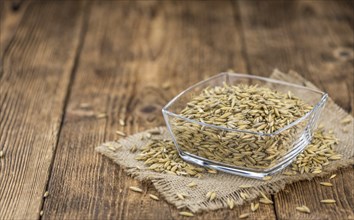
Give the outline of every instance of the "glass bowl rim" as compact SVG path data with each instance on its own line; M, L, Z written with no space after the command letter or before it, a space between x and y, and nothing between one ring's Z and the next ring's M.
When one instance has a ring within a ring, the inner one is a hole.
M287 82L270 78L247 74L241 73L237 73L223 72L216 75L201 81L189 87L181 92L166 104L162 109L163 115L168 115L176 117L186 121L200 125L206 127L211 127L215 129L219 129L231 132L247 133L262 136L273 136L278 134L292 127L308 118L312 113L317 111L326 102L328 98L328 94L319 90ZM291 86L296 88L308 90L322 95L319 102L316 103L312 109L301 117L289 124L271 133L256 132L254 131L238 129L230 128L225 127L206 123L187 118L176 113L169 111L168 108L178 99L183 95L193 89L207 82L225 75L228 76L234 76L244 78L256 79L272 83L283 84L281 85ZM165 119L168 124L170 123Z

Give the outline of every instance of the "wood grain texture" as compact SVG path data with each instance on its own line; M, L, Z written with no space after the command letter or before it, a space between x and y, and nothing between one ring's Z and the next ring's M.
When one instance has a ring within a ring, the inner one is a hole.
M351 17L353 17L351 10L334 1L295 1L287 2L274 0L276 1L261 1L257 2L243 1L239 1L240 9L242 16L242 26L244 27L245 45L247 58L249 59L252 72L258 75L268 76L272 71L276 67L284 71L291 69L295 70L324 90L342 107L350 112L353 105L353 47L354 43Z
M141 1L132 3L120 1L93 2L83 49L70 97L49 184L49 197L45 199L43 218L56 219L179 219L178 210L162 201L158 202L151 200L146 194L151 192L156 193L149 184L141 184L126 175L121 169L108 159L94 152L94 148L102 142L115 139L115 130L119 129L129 134L163 124L160 110L164 104L176 94L195 82L200 81L206 76L233 67L236 71L245 72L246 68L242 52L238 15L235 15L231 3L227 1L219 2L189 2ZM248 205L243 207L236 207L233 211L223 210L198 215L195 219L236 219L238 215L250 209ZM262 206L261 211L252 215L251 219L275 219L274 206ZM143 195L128 191L129 186L141 186L144 190ZM109 117L98 119L94 116L98 113L105 113ZM119 118L124 118L127 126L122 128L118 122ZM167 82L171 85L169 89L161 89L162 85ZM80 103L88 103L92 107L80 108Z
M294 69L328 93L341 106L353 114L354 101L353 36L354 23L353 2L349 0L239 1L89 1L89 5L79 1L53 1L47 2L14 0L0 2L0 150L4 150L5 156L0 159L0 219L37 219L42 207L45 219L182 219L174 207L162 201L157 202L148 198L147 193L158 194L149 183L140 183L127 176L122 169L94 151L94 147L103 142L117 138L113 132L118 129L130 134L164 124L160 110L169 99L190 85L208 76L231 68L237 72L247 72L267 77L276 66L283 71ZM274 196L275 206L261 206L259 211L251 215L249 219L354 219L354 194L353 190L354 172L352 167L337 172L333 188L318 185L327 178L317 178L311 182L304 181L287 186L285 190ZM240 213L250 212L249 204L232 210L222 210L197 215L194 219L237 219ZM295 211L296 205L308 205L313 212L308 215ZM323 205L318 202L324 198L333 198L337 200L337 205ZM127 190L132 185L140 186L145 190L142 195ZM11 10L12 2L20 2L20 8ZM123 117L127 125L122 128L117 121ZM98 119L95 114L105 113L107 117ZM49 197L42 198L47 186ZM170 85L166 90L161 87L166 83Z
M8 1L1 1L0 4L0 33L1 31L0 38L0 56L1 58L3 54L14 35L20 22L25 11L30 2L30 0L26 1L12 1L6 0Z
M294 1L290 2L272 1L254 3L247 1L239 1L241 18L245 40L246 53L251 71L261 75L268 75L275 66L284 71L291 69L295 70L324 90L342 107L352 113L353 101L353 48L354 42L352 25L353 19L352 9L346 8L343 2L339 3L334 1ZM353 182L353 169L349 168L339 172L336 181L339 184L332 188L324 188L319 186L319 182L325 179L318 178L310 182L299 182L287 187L286 191L278 193L275 197L277 218L282 219L347 219L354 218L354 206L353 187L346 183ZM313 211L310 215L302 214L296 211L295 207L305 204ZM332 197L339 201L336 205L321 205L319 200Z
M4 157L0 158L0 219L34 219L39 217L43 194L48 180L49 170L56 145L61 122L65 99L76 52L79 41L80 25L82 21L81 3L37 2L32 2L25 11L24 18L3 57L3 64L0 71L0 149L5 152ZM57 10L60 6L61 10Z

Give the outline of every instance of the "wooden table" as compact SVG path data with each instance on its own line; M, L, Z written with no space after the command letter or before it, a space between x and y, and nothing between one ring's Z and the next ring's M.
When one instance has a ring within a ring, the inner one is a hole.
M258 1L86 1L5 1L0 2L1 25L0 108L0 148L5 154L0 160L0 219L39 219L41 210L45 219L179 219L178 210L164 201L157 202L143 196L128 191L128 186L140 184L128 176L108 159L96 153L93 148L102 142L116 139L115 130L120 127L118 118L126 118L125 132L130 134L163 124L160 108L178 92L206 77L231 68L236 71L268 76L275 67L283 71L294 69L328 93L342 107L352 113L354 105L353 72L353 32L354 22L353 1L336 0ZM354 219L353 167L338 171L332 188L319 187L320 177L314 180L295 183L273 197L274 205L264 205L250 218L257 219ZM249 210L249 205L197 215L196 219L236 219L238 215ZM336 205L321 205L317 200L324 197L333 197L338 201ZM294 207L305 203L313 212L308 215L297 212ZM150 184L141 184L145 192L155 192ZM171 84L170 89L161 88L166 81ZM100 112L108 115L103 118L96 118ZM81 108L84 103L88 103L89 107ZM47 190L50 196L42 197Z

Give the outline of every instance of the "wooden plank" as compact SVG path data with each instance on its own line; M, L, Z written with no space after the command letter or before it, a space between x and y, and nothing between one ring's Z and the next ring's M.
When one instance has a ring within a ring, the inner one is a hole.
M50 195L45 201L43 218L64 219L179 219L178 210L162 201L157 202L150 199L146 194L151 192L156 193L150 185L139 183L128 176L108 159L94 152L94 148L102 142L115 139L115 130L119 129L129 134L162 124L161 107L177 93L208 75L233 67L236 71L245 72L245 61L243 60L238 20L234 21L234 15L231 2L203 2L197 1L189 2L141 1L132 3L121 1L94 2L91 13L85 42L77 73L70 97L61 134L48 190ZM250 210L248 205L231 211L225 210L198 215L197 219L235 219L242 212ZM253 218L258 219L276 218L272 206L261 206L261 212L254 213ZM140 186L145 190L143 195L129 191L128 188L133 185ZM107 113L107 118L95 119L97 113ZM122 128L118 122L119 118L124 118L127 125ZM80 103L88 103L90 107L80 109ZM162 85L167 82L171 85L169 89L162 89Z
M1 58L3 54L15 33L24 13L26 9L30 2L30 0L26 1L1 1L0 4L0 32L1 30L0 39L0 56Z
M344 7L336 2L326 1L299 1L285 2L275 1L259 2L255 4L245 1L240 1L241 19L244 30L248 60L252 72L263 75L268 75L273 68L277 67L284 71L291 69L295 70L324 90L341 106L351 112L353 105L353 83L353 30L350 24L353 19L352 10ZM281 219L344 219L353 218L354 202L353 193L349 193L352 189L351 184L353 180L353 169L349 168L339 172L335 182L342 183L332 188L319 187L318 182L325 179L317 178L313 181L296 183L287 187L288 192L280 192L275 197L277 217ZM339 201L336 205L329 206L321 205L318 201L326 197L333 197ZM302 214L296 211L296 206L305 204L313 210L310 215Z
M353 76L352 52L353 42L351 26L347 21L347 17L354 16L347 10L339 9L337 4L333 4L333 7L337 6L337 12L331 14L326 12L322 7L330 5L330 1L292 1L291 3L279 1L256 2L240 1L243 27L244 27L247 55L253 68L251 68L254 74L268 76L274 68L278 68L284 71L291 69L295 70L302 74L305 78L312 81L319 87L328 92L331 97L341 106L347 110L351 111L353 104L352 88ZM337 56L342 51L349 53L349 55ZM334 8L326 7L330 10L334 10ZM323 18L326 22L321 21Z
M304 181L293 184L286 187L285 190L280 193L276 194L275 199L277 217L281 219L352 219L354 216L353 211L354 197L352 184L354 181L354 175L353 168L351 167L336 172L337 176L333 180L329 180L328 177L322 178L317 178L313 181ZM305 205L309 207L311 211L311 214L306 214L296 211L296 207L300 206ZM336 204L323 204L319 202L323 199L333 199L337 201ZM321 186L319 182L330 182L335 186L331 187Z
M24 18L3 57L3 64L0 71L0 148L5 154L0 160L0 219L38 219L42 203L42 199L47 183L51 163L57 142L67 90L70 79L76 53L79 43L79 38L82 21L82 3L77 2L68 4L67 2L32 2L25 11Z

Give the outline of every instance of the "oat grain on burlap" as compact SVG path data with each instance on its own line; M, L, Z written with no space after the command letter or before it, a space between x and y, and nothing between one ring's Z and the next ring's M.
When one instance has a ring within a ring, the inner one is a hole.
M293 176L287 176L280 173L276 174L270 181L264 181L251 179L219 172L218 174L205 173L201 179L190 177L178 176L167 174L157 173L147 169L142 162L134 159L140 152L131 153L130 148L135 145L139 148L145 145L148 140L141 140L141 137L147 135L147 131L130 136L117 142L109 142L101 145L96 148L97 151L108 157L125 169L127 173L142 181L151 181L157 190L165 200L179 208L185 207L194 212L213 210L227 207L227 198L232 198L235 202L235 204L240 205L244 202L239 194L246 191L250 196L250 200L260 196L259 192L270 193L275 193L284 188L286 184L306 179L311 179L316 176L323 176L342 167L348 166L354 164L353 131L353 120L348 124L344 125L339 122L345 117L351 117L331 100L329 100L321 115L320 121L324 124L325 129L332 129L337 137L340 141L335 150L343 156L341 160L331 161L329 165L324 168L322 173L318 174L300 174ZM292 71L287 74L282 73L275 69L271 76L271 78L304 85L309 87L316 88L313 84L305 80L298 74ZM217 192L217 198L209 202L205 196L208 191L213 191ZM162 134L163 138L171 139L165 127L161 127ZM175 193L183 193L189 196L184 200L180 200ZM198 186L191 188L186 185L193 181ZM253 187L244 189L239 187L241 185L250 185ZM123 146L115 152L111 146L119 146ZM347 131L343 132L343 126Z

